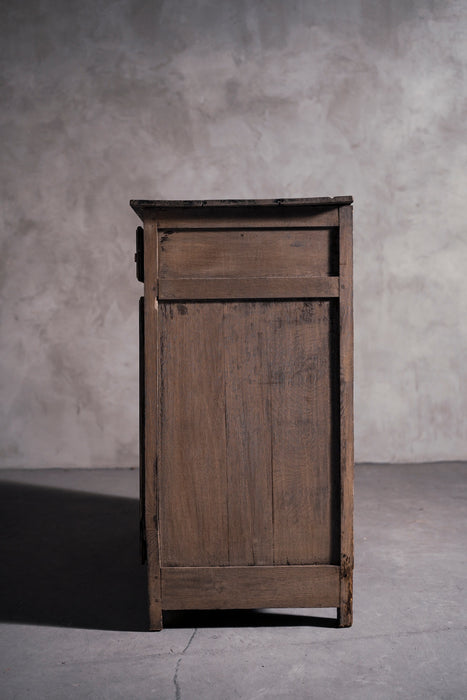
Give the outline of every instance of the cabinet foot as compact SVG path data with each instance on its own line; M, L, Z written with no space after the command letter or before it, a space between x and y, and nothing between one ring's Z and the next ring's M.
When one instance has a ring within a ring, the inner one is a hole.
M162 630L163 626L163 622L162 611L160 605L150 605L149 610L149 631L158 631Z
M353 619L352 604L347 604L343 606L338 608L337 609L337 624L339 628L351 627L352 625Z

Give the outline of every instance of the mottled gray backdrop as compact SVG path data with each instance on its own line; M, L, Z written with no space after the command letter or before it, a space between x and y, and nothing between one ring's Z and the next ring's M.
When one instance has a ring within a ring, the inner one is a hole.
M136 281L133 266L135 216L128 206L129 198L252 198L354 195L355 201L356 459L362 461L467 459L467 217L467 142L466 125L467 5L465 0L165 0L22 0L2 5L0 24L1 78L1 467L135 466L138 458L137 302L142 289Z

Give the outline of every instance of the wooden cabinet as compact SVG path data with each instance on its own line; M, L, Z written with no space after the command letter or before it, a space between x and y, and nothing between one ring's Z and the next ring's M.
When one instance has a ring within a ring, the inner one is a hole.
M151 629L162 629L162 610L185 609L337 607L340 627L352 624L353 530L353 396L352 261L352 197L290 200L166 201L131 201L131 205L144 223L137 236L137 275L145 283L141 311L141 469L142 527L147 555Z

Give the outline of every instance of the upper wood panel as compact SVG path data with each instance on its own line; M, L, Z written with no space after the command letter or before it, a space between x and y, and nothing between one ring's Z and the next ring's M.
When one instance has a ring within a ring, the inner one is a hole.
M280 231L263 230L177 231L166 231L160 234L160 256L159 277L163 279L188 278L289 277L338 275L338 267L337 230L302 230L291 229Z
M311 208L298 207L282 208L264 207L264 209L248 207L228 208L214 207L208 210L204 209L183 210L175 209L162 209L149 212L144 221L154 221L157 225L159 230L170 229L214 229L277 228L300 227L308 228L313 227L333 227L338 225L338 207L330 208L317 207Z

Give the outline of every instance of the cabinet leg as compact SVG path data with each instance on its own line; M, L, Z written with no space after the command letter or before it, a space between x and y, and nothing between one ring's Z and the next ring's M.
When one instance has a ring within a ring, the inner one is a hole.
M339 606L337 609L337 623L340 628L351 626L353 621L353 571L351 567L344 567L341 571L340 588L340 595Z
M352 626L353 619L352 608L352 604L349 605L345 604L344 606L337 608L337 624L339 628L343 628Z
M149 613L149 627L151 631L157 631L161 630L163 626L162 611L161 576L160 567L152 549L148 546L148 591Z
M341 581L341 588L340 605L337 609L337 619L338 627L342 628L351 626L353 621L353 607L352 584L352 578Z
M149 610L149 627L150 631L158 631L162 630L163 626L162 610L160 604L152 603L150 601Z

